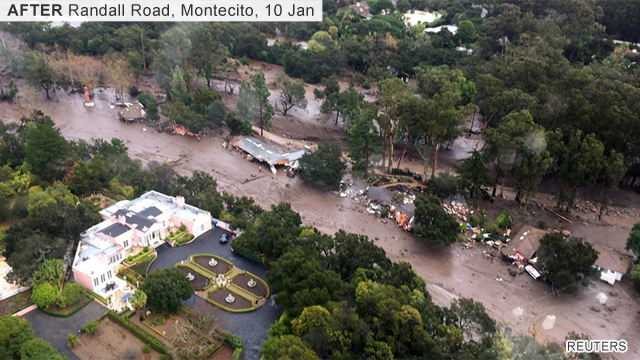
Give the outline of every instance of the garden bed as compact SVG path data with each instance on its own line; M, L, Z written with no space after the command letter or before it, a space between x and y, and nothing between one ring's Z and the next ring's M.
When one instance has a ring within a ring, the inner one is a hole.
M168 235L166 239L168 239L174 245L178 245L191 241L195 237L191 234L190 234L185 230L180 230L172 234Z
M253 305L251 301L234 292L230 291L229 289L221 288L209 292L208 296L211 301L216 305L224 309L234 310L239 311L248 311L254 309ZM230 293L236 300L232 303L227 303L225 300Z
M194 280L190 281L193 291L197 291L205 289L209 284L210 280L193 269L185 266L178 266L178 269L186 275L190 273L194 276Z
M207 358L207 360L231 360L234 352L234 349L229 345L224 345L217 351L214 354Z
M94 300L85 294L79 300L72 304L66 307L62 308L55 303L51 305L46 309L39 309L43 312L49 315L59 317L68 317L73 315L78 312Z
M213 258L209 256L194 256L192 261L196 263L205 269L215 274L223 274L227 273L230 269L231 265L224 261L216 257L217 265L215 266L210 266L209 261Z
M4 300L0 301L0 316L10 315L28 307L34 303L31 300L31 289L29 289Z
M142 251L136 255L125 258L124 263L128 265L133 265L144 258L145 257L152 253L153 253L154 249L147 247L147 251Z
M262 297L266 298L269 294L268 288L266 284L263 280L256 276L248 273L240 273L232 279L234 285L235 285L250 293L259 298ZM249 279L254 279L256 283L256 286L252 288L248 286Z
M158 360L160 357L160 353L154 350L146 354L142 354L142 347L146 344L124 327L108 318L104 318L99 323L99 327L98 332L94 335L83 333L78 335L79 341L71 350L76 356L83 360L106 359L122 359L125 351L129 350L136 351L140 356L137 358L147 360Z

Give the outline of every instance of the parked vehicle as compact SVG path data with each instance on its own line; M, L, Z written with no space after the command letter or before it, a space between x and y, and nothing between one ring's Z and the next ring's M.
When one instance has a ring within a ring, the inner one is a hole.
M525 270L534 280L538 280L541 276L541 274L531 265L527 265L526 267L525 265Z
M220 240L219 238L220 243L227 243L229 240L229 234L227 233L223 233L220 238Z

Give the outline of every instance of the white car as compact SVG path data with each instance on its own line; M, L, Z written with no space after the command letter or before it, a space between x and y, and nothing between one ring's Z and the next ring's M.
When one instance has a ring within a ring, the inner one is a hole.
M541 276L541 274L531 265L527 265L526 267L525 265L525 270L534 280L538 280Z

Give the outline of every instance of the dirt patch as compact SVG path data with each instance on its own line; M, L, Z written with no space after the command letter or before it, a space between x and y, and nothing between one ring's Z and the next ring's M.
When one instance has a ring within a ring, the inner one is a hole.
M226 289L218 289L209 293L210 299L219 304L228 308L235 309L233 310L251 309L252 305L250 301ZM230 293L236 300L232 303L227 303L225 299Z
M254 276L249 274L241 274L236 275L233 279L233 284L243 289L259 298L262 297L266 297L268 293L268 290L265 284ZM249 287L248 282L252 279L254 279L256 283L256 287Z
M115 359L122 358L122 354L129 349L136 351L141 355L140 359L147 360L159 360L160 354L154 350L147 354L143 354L141 350L145 344L127 329L112 321L107 322L106 318L100 321L98 332L94 335L84 333L79 335L79 340L76 346L71 351L82 360L92 360Z
M215 274L223 274L229 271L231 265L219 259L216 259L217 263L216 266L210 266L209 261L213 258L209 256L197 256L199 257L194 257L192 261Z
M0 316L10 315L27 307L33 304L30 298L31 294L31 289L30 289L23 292L4 300L0 301Z
M232 359L232 357L234 350L230 345L224 345L217 351L211 356L206 360L227 360Z
M208 284L209 286L209 279L198 273L192 269L190 268L181 266L177 268L186 275L191 274L195 278L191 281L190 282L192 287L194 291L201 290L203 290Z

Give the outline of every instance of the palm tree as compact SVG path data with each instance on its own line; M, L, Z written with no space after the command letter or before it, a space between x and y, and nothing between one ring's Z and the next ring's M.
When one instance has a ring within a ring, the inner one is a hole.
M139 311L140 320L142 323L143 319L143 313L141 310L146 306L147 300L147 296L142 290L138 289L136 289L136 290L132 295L130 299L130 301L131 305L135 308L138 313Z

